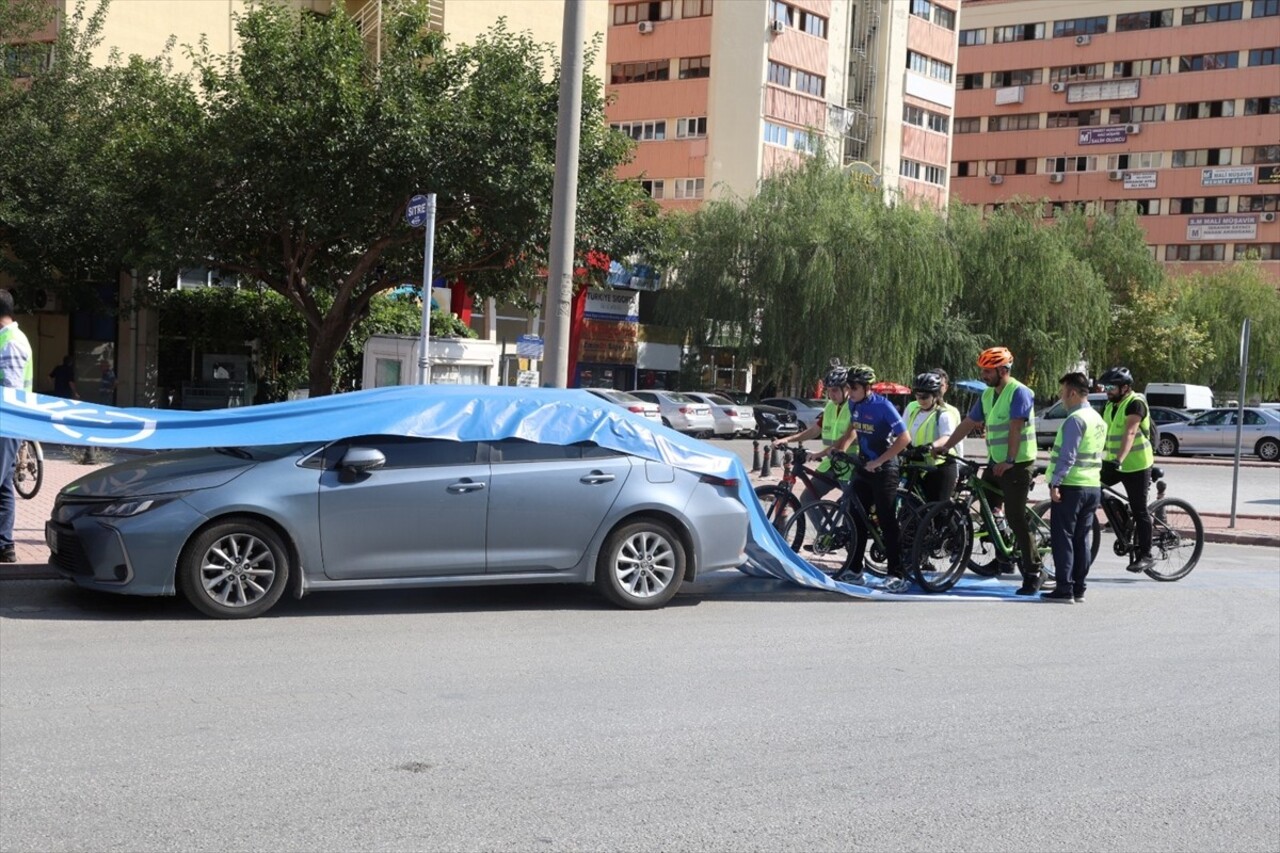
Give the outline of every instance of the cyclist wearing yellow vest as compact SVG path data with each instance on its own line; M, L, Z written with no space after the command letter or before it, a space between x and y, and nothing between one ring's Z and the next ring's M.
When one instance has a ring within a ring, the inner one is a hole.
M1152 521L1147 502L1154 456L1151 440L1152 431L1148 404L1143 396L1133 391L1134 379L1128 367L1112 367L1098 378L1109 398L1103 414L1108 431L1102 471L1102 484L1108 486L1123 483L1135 525L1137 554L1126 568L1131 572L1142 572L1155 564L1151 555L1152 539Z
M935 367L928 370L941 378L942 383L938 399L938 404L953 416L954 424L959 425L963 418L958 408L946 401L946 396L949 391L949 374L942 367ZM954 449L955 455L963 457L965 450L963 440Z
M792 436L780 438L774 442L774 446L783 446L790 441L799 443L811 438L820 437L824 448L808 458L821 461L816 470L819 476L813 478L813 487L807 486L801 496L802 507L820 499L834 488L841 487L850 479L852 468L846 465L832 472L833 460L827 457L837 440L841 438L849 428L850 416L848 401L848 372L835 358L823 380L824 392L828 400L820 417L803 431Z
M10 292L0 288L0 387L32 391L34 374L31 345L14 319L14 303ZM0 563L16 563L16 550L13 537L16 514L16 498L13 482L13 473L20 440L13 438L0 438Z
M1101 472L1104 449L1107 442L1107 425L1088 401L1089 379L1082 373L1069 373L1061 378L1059 396L1068 413L1056 436L1050 455L1051 539L1057 588L1041 595L1041 600L1068 604L1083 602L1091 557L1090 543L1094 520L1101 501Z
M904 418L913 447L942 447L960 421L941 401L942 378L933 372L917 374L912 387L914 399L905 406ZM959 478L954 454L941 457L927 456L923 463L931 467L921 478L921 487L927 501L934 502L949 499Z
M1005 515L1021 556L1022 585L1016 592L1020 595L1036 595L1043 582L1043 574L1035 544L1027 520L1027 502L1032 483L1032 468L1036 455L1034 397L1028 388L1010 376L1013 355L1006 347L993 347L982 352L977 362L982 380L988 387L944 445L934 451L938 456L950 450L974 429L985 423L987 432L988 465L982 478L999 486L1004 498L993 495L992 508L1005 507Z

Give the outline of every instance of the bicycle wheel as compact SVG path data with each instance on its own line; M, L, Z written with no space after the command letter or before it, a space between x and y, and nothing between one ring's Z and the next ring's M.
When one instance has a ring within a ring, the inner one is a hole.
M910 560L911 569L921 587L929 592L945 592L955 585L967 567L973 530L969 514L963 506L949 502L932 504L915 525Z
M767 518L780 534L786 529L788 522L799 513L801 506L800 499L788 488L778 485L757 486L754 491L757 498L763 506ZM803 518L794 529L794 540L787 540L792 550L797 550L804 533L805 524Z
M997 547L983 521L980 501L974 497L968 505L972 531L970 542L970 551L967 562L968 569L981 577L994 577L1015 571L1015 565L1001 556Z
M25 499L31 499L37 494L41 486L43 477L43 464L32 442L23 440L20 444L14 471L14 484L15 490L19 496Z
M797 553L811 565L829 575L834 575L852 566L862 532L856 526L847 511L835 501L819 501L809 505L790 519L783 531L783 537L787 542L798 541Z
M1194 508L1185 501L1177 498L1166 498L1153 503L1150 508L1153 526L1152 549L1155 565L1144 573L1158 581L1170 582L1183 578L1195 567L1202 553L1204 542L1204 531L1202 521Z
M896 497L897 515L900 533L899 537L900 547L904 556L908 556L915 525L922 515L925 504L921 497L905 489L899 488ZM863 570L881 579L887 576L887 557L881 545L876 539L872 538L868 545Z
M1101 538L1101 524L1095 512L1090 540L1090 566L1095 561L1100 550ZM1034 504L1033 511L1042 520L1046 527L1051 527L1050 515L1052 503L1050 500L1044 500Z

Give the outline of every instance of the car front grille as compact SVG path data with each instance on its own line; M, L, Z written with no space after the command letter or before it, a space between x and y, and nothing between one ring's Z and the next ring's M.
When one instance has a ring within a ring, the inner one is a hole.
M92 576L92 569L87 554L79 538L73 530L59 528L55 531L57 547L56 553L52 555L51 562L63 571L76 575Z

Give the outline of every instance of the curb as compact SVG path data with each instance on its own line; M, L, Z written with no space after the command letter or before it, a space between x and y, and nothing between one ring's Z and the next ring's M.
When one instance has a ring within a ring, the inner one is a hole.
M1263 534L1237 534L1218 531L1205 531L1204 538L1206 542L1230 544L1275 547L1280 548L1280 537Z
M8 580L55 580L63 578L60 574L46 565L31 563L25 564L7 564L0 567L0 582Z

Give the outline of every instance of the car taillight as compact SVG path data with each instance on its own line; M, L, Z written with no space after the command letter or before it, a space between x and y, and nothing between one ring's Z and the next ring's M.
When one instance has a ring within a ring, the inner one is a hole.
M733 409L726 409L725 411L727 416L734 417L738 417L738 412Z
M687 415L691 413L691 408L687 406L682 406L677 410L682 414Z
M627 410L633 413L639 413L643 414L645 410L642 406L635 405L631 406L627 406Z
M735 478L726 478L707 474L700 476L700 482L707 483L713 485L733 488L737 488L739 484L739 480Z

